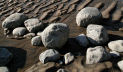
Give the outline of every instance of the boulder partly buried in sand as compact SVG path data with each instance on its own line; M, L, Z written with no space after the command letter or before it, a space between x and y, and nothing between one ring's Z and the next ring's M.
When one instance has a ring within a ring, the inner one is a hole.
M45 47L48 48L61 48L67 41L69 34L69 28L66 24L60 23L52 23L54 24L50 24L47 28L46 27L42 33L42 41Z
M117 63L117 64L119 68L123 71L123 60L122 60Z
M40 46L42 42L41 37L40 36L36 36L31 39L31 44L34 46Z
M22 36L26 34L27 30L25 27L18 27L14 29L12 33L13 33L14 36Z
M44 29L42 28L44 27L42 22L38 21L40 20L36 18L31 18L33 19L29 19L24 22L25 26L26 27L28 31L33 33L37 32Z
M0 67L0 72L9 72L8 68L6 67Z
M45 51L40 54L39 59L41 62L45 64L45 63L55 61L59 59L60 57L60 56L59 52L54 49L49 49Z
M112 51L123 52L123 40L115 40L117 41L112 41L108 43L108 46Z
M90 24L94 23L98 24L99 22L102 18L102 14L101 13L97 8L93 7L85 7L87 8L83 8L77 15L76 18L76 22L78 26L85 27Z
M87 36L90 42L95 45L100 45L105 44L108 40L109 39L108 36L107 30L101 25L90 24L87 28Z
M13 14L8 17L3 21L2 26L4 28L13 29L20 26L23 26L24 22L28 17L26 16L22 13L15 13Z
M73 54L69 52L68 54L67 52L64 56L65 64L67 64L71 63L74 59L74 55Z
M0 48L0 66L3 66L7 64L12 58L12 53L10 52L5 48Z
M86 64L91 64L98 63L102 61L104 61L110 59L111 55L110 57L110 53L109 53L101 46L97 46L93 48L88 48L86 54Z

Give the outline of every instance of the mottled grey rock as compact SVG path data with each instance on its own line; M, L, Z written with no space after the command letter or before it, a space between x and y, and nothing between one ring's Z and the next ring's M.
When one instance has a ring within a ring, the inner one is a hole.
M96 8L94 7L86 7L84 8L78 13L76 17L76 21L77 25L83 27L84 26L85 27L90 24L94 23L95 25L95 23L98 24L99 22L100 20L101 22L102 16L101 12Z
M60 23L55 23L51 24L46 28L45 29L42 33L42 41L45 47L48 48L60 48L66 43L69 36L69 28L66 24Z
M88 46L89 42L85 34L80 34L80 35L76 37L76 39L81 46L86 47Z
M21 13L15 13L13 14L8 17L3 21L2 26L4 28L13 29L17 27L21 26L25 23L24 22L28 17Z
M65 64L67 64L71 63L74 59L74 55L73 54L69 52L68 54L67 52L64 56Z
M123 52L123 40L114 40L116 41L112 41L108 43L108 46L112 51Z
M41 45L42 41L40 36L36 36L32 38L31 43L33 46L37 46Z
M43 64L44 62L44 64L48 62L55 61L60 58L60 56L59 52L54 49L49 49L45 51L40 54L39 59Z
M0 72L9 72L8 68L6 67L0 67Z
M121 55L119 53L115 51L111 51L110 54L112 57L119 57Z
M35 33L29 33L25 35L22 37L30 39L36 36Z
M109 53L101 46L97 46L93 48L88 48L86 54L86 64L92 64L97 63L102 61L107 60L111 58L110 53Z
M13 33L14 36L22 36L26 34L27 30L25 27L18 27L14 29L12 33Z
M33 19L29 19L24 22L25 25L28 31L34 33L39 31L43 29L44 26L42 22L41 22L36 18L31 18Z
M67 72L69 71L65 71L67 70L60 68L62 69L58 69L57 72Z
M12 58L12 53L10 52L5 48L0 48L0 66L3 66L7 64Z
M117 63L117 64L119 68L123 71L123 60L122 60Z
M105 44L108 40L108 38L109 40L107 31L102 25L98 25L90 24L89 26L88 24L87 31L87 36L90 42L95 45L100 45Z

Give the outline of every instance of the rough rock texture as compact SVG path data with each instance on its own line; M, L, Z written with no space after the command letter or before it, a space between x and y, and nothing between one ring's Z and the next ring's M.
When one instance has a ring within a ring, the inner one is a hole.
M112 41L108 43L108 46L112 51L123 52L123 40L115 40L117 41Z
M29 33L23 36L25 38L29 38L30 39L36 36L35 33Z
M32 32L37 32L43 29L43 23L38 20L39 19L33 18L31 19L29 19L24 22L25 25L28 31L34 33Z
M50 48L61 48L66 42L68 38L69 34L69 28L66 24L60 23L54 23L52 24L51 24L46 28L45 29L42 33L42 41L45 47Z
M31 43L33 46L37 46L41 45L42 41L40 36L36 36L32 38Z
M107 42L109 38L108 39L108 35L106 30L102 25L98 25L90 24L87 28L87 36L90 42L95 45L101 45Z
M17 27L19 28L15 28L12 33L13 33L14 36L22 36L26 34L27 30L25 27Z
M85 8L84 8L78 13L76 17L76 21L77 25L82 27L83 25L84 27L90 24L94 23L98 24L101 19L102 19L102 15L100 11L96 8L92 7L87 7Z
M19 13L15 13L13 14L8 17L3 21L2 26L3 28L14 29L15 28L23 25L25 20L27 19L27 16L23 15L25 14Z
M40 54L39 59L43 64L44 62L44 64L48 62L55 61L60 58L60 56L59 52L54 49L49 49Z
M86 54L86 64L92 64L97 63L102 61L107 60L110 58L110 54L101 46L97 46L93 48L88 48Z
M117 64L119 68L123 71L123 60L122 60L117 63Z
M64 56L65 64L67 64L71 63L74 59L74 55L73 54L69 52L68 54L67 52Z
M115 51L111 51L110 54L112 57L119 57L120 55L121 54Z
M0 72L9 72L8 68L6 67L0 67Z
M5 48L0 48L0 66L3 66L7 64L12 58L12 53L10 52Z
M86 47L88 47L86 46L90 43L89 42L87 38L86 35L82 34L80 34L80 35L76 37L76 39L81 46Z
M64 69L58 69L57 72L69 72Z

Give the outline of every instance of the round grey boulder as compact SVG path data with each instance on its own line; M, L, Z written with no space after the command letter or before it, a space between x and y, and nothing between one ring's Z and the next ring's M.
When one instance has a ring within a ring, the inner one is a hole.
M10 52L5 48L0 48L0 66L3 66L7 64L12 58L12 53Z
M54 24L50 24L47 28L46 27L42 33L42 41L45 47L48 48L60 48L66 43L69 36L69 28L66 24L60 23L52 23Z
M99 62L107 60L111 58L110 53L109 53L101 46L97 46L93 48L88 48L86 54L86 64L90 64L99 63Z
M4 28L13 29L17 27L21 26L25 23L23 22L29 17L26 16L22 13L15 13L13 14L8 17L3 21L2 26Z
M108 46L112 51L123 52L123 40L114 40L116 41L112 41L108 43Z
M29 19L24 22L25 26L29 32L30 32L34 33L39 31L43 29L43 27L44 27L42 22L38 21L40 20L36 18L32 18L30 19Z
M14 36L22 36L26 34L27 30L25 27L18 27L14 29L12 33L13 33Z
M60 56L59 52L54 49L49 49L45 51L40 54L39 59L41 62L45 64L45 63L55 61L59 59L60 57Z
M6 67L0 67L0 72L9 72L8 68Z
M104 44L109 40L107 30L101 25L97 25L91 24L89 25L88 25L87 29L87 33L86 34L90 42L95 45L100 45Z
M94 7L86 7L84 8L78 13L76 17L76 21L77 25L81 27L85 27L89 25L90 24L94 23L95 25L95 23L98 24L99 22L100 20L101 22L102 16L101 12L96 8Z
M121 70L122 72L123 70L123 60L119 61L117 64L118 66Z
M40 36L36 36L31 39L31 44L34 46L40 46L42 42L41 37Z

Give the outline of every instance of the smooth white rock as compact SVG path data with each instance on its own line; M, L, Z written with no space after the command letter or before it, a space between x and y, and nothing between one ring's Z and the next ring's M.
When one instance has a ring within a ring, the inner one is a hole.
M38 36L42 36L42 32L38 32L37 34Z
M0 67L0 72L9 72L8 68L6 67L2 67L4 66Z
M119 68L123 71L123 60L122 60L117 63L117 64Z
M27 30L25 27L18 27L14 29L12 33L13 33L14 36L22 36L26 34Z
M36 36L31 39L31 43L33 46L37 46L41 45L42 41L40 36Z
M69 52L68 54L67 52L64 56L65 64L67 64L71 63L74 59L74 55L73 54Z

